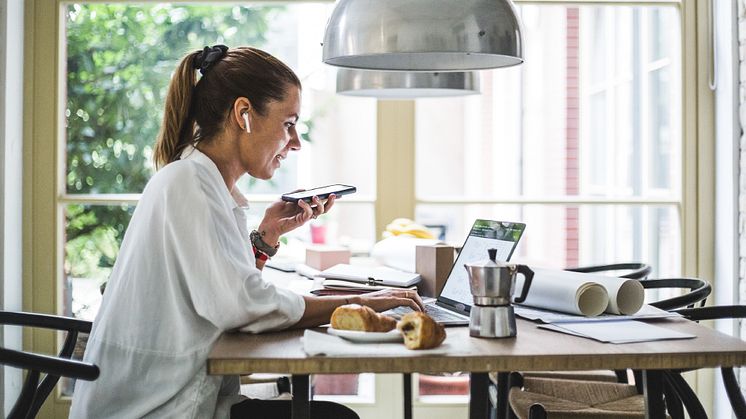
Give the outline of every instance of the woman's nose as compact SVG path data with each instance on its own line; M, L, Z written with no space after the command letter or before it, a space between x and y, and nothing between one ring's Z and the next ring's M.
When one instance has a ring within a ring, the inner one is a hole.
M297 151L301 149L301 142L298 134L296 130L294 128L290 133L291 138L288 144L288 147L292 150Z

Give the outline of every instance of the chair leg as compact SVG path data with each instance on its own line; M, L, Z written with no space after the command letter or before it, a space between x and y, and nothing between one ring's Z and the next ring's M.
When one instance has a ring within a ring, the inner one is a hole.
M622 383L629 384L629 380L627 372L627 370L615 370L614 372L616 376L619 383Z
M691 419L707 419L706 413L697 396L679 373L667 371L664 374L666 380L675 391L685 408Z
M29 411L35 395L39 381L40 375L39 371L29 371L18 399L12 409L7 419L25 419Z
M726 392L735 415L739 419L746 419L746 402L745 402L735 375L734 371L732 367L721 367L721 372Z
M506 402L507 406L508 414L508 419L518 419L518 417L510 405L509 395L510 391L513 387L523 388L524 383L522 374L518 372L511 372L509 378L509 382L508 397Z
M664 382L663 392L664 394L664 401L668 412L672 419L685 419L682 401L678 396L670 381L667 376Z
M547 413L543 405L539 404L533 404L529 409L529 414L528 419L547 419Z

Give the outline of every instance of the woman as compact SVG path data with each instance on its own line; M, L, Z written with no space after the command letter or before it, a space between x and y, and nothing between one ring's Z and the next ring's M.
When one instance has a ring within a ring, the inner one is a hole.
M206 372L206 358L213 344L224 331L238 329L254 333L291 327L308 327L327 323L334 308L352 302L364 304L380 311L404 304L419 310L421 302L414 292L390 291L351 297L322 297L300 296L263 281L260 273L265 261L275 253L281 236L334 207L334 195L324 203L314 196L313 205L278 201L269 206L259 227L251 233L247 232L243 198L234 185L244 173L259 179L270 179L290 152L302 148L295 128L300 112L301 88L299 79L286 65L263 51L252 48L229 49L221 45L188 54L179 65L171 81L165 107L163 122L155 147L155 165L160 169L147 184L127 230L86 349L84 360L99 365L102 375L94 382L77 382L70 417L166 417L189 418L224 417L281 417L289 412L289 402L248 401L238 396L238 377L209 376ZM356 417L352 411L340 405L313 402L312 413L322 417Z

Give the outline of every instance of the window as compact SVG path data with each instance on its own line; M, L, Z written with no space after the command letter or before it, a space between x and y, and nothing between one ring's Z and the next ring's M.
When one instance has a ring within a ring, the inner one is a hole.
M323 37L323 25L330 10L329 4L301 4L284 6L72 4L65 7L67 65L66 74L65 187L60 200L65 216L65 276L72 285L72 305L66 307L68 313L92 319L96 305L81 295L98 288L85 283L102 283L108 276L139 194L154 171L151 160L153 143L160 125L163 102L171 73L185 52L205 44L252 45L267 50L287 62L303 80L303 113L299 129L303 138L303 150L290 156L276 176L269 182L244 177L239 185L254 204L249 211L250 224L255 225L261 220L265 206L283 193L294 189L343 181L358 186L359 193L340 202L338 210L319 220L346 244L368 243L373 240L372 223L359 223L360 218L372 220L375 191L375 101L343 98L334 94L334 71L311 57L320 56L319 40ZM303 239L310 240L310 228L295 233ZM357 159L338 159L334 156L356 154Z
M558 268L639 260L653 265L653 276L672 276L681 274L681 152L682 148L680 91L681 65L679 14L675 7L522 5L518 8L524 29L525 63L517 67L481 72L482 95L456 99L419 99L416 104L416 217L422 224L445 226L447 240L460 244L476 218L526 222L527 230L512 260ZM457 378L444 390L435 387L455 377L419 376L419 399L425 404L432 393L468 395L467 377Z
M681 143L681 95L673 86L681 85L681 65L679 15L675 7L567 6L524 5L519 8L524 30L525 62L522 66L482 72L482 95L460 99L420 99L416 104L417 219L428 225L445 225L447 240L461 241L476 217L525 221L528 227L514 260L528 260L539 265L561 267L634 260L653 264L655 276L680 274ZM651 35L666 32L664 38ZM442 154L443 149L456 151Z
M140 192L154 172L152 161L153 146L161 121L163 103L172 71L185 52L216 43L257 46L277 56L294 69L303 82L303 105L299 131L304 141L301 152L291 154L272 180L262 181L245 176L238 185L252 203L248 213L250 227L258 225L268 204L285 192L339 182L357 185L358 193L341 201L335 211L316 220L312 225L287 236L290 241L282 250L289 253L298 248L293 241L339 241L354 248L366 248L373 240L373 207L375 199L375 101L339 97L334 93L335 71L319 61L324 24L331 9L330 3L250 6L245 5L111 4L71 4L65 6L66 93L65 98L65 185L59 204L65 216L64 276L61 285L63 314L93 320L101 303L101 289L109 275ZM357 375L349 377L319 376L316 381L317 394L358 395ZM355 155L355 159L337 159L341 155Z

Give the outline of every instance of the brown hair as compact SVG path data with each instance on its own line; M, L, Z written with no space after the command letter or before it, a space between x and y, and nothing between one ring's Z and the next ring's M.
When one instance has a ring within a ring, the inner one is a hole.
M290 86L301 87L300 80L289 67L268 53L252 47L241 47L233 49L229 49L224 56L204 71L204 75L198 81L196 76L195 61L202 50L194 51L183 58L172 77L167 94L162 125L156 141L153 159L157 169L177 160L185 147L198 141L208 141L222 130L225 119L237 98L246 97L251 102L253 110L263 116L268 102L283 100Z

